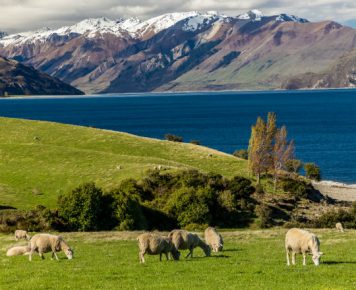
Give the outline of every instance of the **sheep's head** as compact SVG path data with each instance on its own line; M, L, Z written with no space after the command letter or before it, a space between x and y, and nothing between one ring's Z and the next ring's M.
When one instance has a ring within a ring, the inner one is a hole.
M323 254L322 252L318 252L314 254L313 253L312 259L316 267L317 266L320 264L320 258Z
M70 248L69 248L64 251L65 253L65 254L69 260L73 259L73 250Z

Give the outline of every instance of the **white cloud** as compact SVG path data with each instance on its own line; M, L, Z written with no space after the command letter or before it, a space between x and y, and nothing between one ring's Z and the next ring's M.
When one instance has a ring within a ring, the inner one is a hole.
M40 28L45 26L54 27L71 24L88 17L96 17L105 16L114 19L121 17L137 16L143 19L169 12L196 10L217 10L228 15L237 15L250 9L257 8L263 11L265 14L270 15L281 13L287 13L310 19L311 21L332 20L344 23L355 23L352 20L356 14L356 1L354 0L278 0L207 0L190 0L186 1L182 0L107 0L0 0L1 13L0 24L0 31L4 31L13 32Z

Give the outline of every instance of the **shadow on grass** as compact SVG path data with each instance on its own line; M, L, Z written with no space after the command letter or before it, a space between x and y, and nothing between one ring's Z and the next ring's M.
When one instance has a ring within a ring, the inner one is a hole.
M242 251L242 250L237 248L233 248L231 249L224 249L223 252L235 252Z
M323 264L330 265L345 264L356 264L356 261L324 261L320 263Z

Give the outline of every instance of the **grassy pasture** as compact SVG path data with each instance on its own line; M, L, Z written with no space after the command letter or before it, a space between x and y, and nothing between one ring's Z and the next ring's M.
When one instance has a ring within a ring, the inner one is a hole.
M84 182L93 181L103 188L108 189L117 185L122 179L131 177L136 178L143 176L147 170L162 165L171 170L192 168L205 172L216 172L228 177L237 175L248 176L246 161L218 151L201 146L191 144L171 142L135 136L130 134L77 126L46 122L4 118L0 118L0 205L8 205L23 209L28 209L40 204L49 207L55 207L59 193L68 191Z
M284 239L285 229L272 229L255 231L251 230L221 232L226 242L224 251L211 257L203 257L203 252L199 249L195 250L193 259L182 259L177 262L164 260L160 263L158 256L146 256L146 264L139 264L137 243L135 239L139 232L66 233L62 234L76 251L74 260L66 260L63 253L60 254L60 261L50 261L50 254L46 254L46 259L42 262L37 255L30 264L27 256L11 257L5 257L5 250L10 246L16 243L11 235L0 234L1 264L0 289L356 289L356 249L355 245L356 237L356 231L352 230L342 233L338 233L333 230L312 230L319 235L321 242L321 249L325 254L319 267L315 267L309 256L305 268L301 264L301 256L297 256L297 265L292 267L286 267L284 247ZM182 256L188 252L184 251Z

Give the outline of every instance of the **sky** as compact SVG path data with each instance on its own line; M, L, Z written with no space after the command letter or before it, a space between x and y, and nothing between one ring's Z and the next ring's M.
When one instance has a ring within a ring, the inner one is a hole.
M36 29L44 27L56 28L66 25L70 25L90 17L107 17L113 19L117 19L121 17L126 18L134 16L144 20L164 13L189 11L193 10L202 11L215 10L230 16L235 16L251 9L259 9L266 15L273 15L282 13L286 13L309 19L310 21L333 20L356 28L356 0L236 0L122 0L0 0L0 9L1 13L0 22L0 31L5 31L11 33Z

